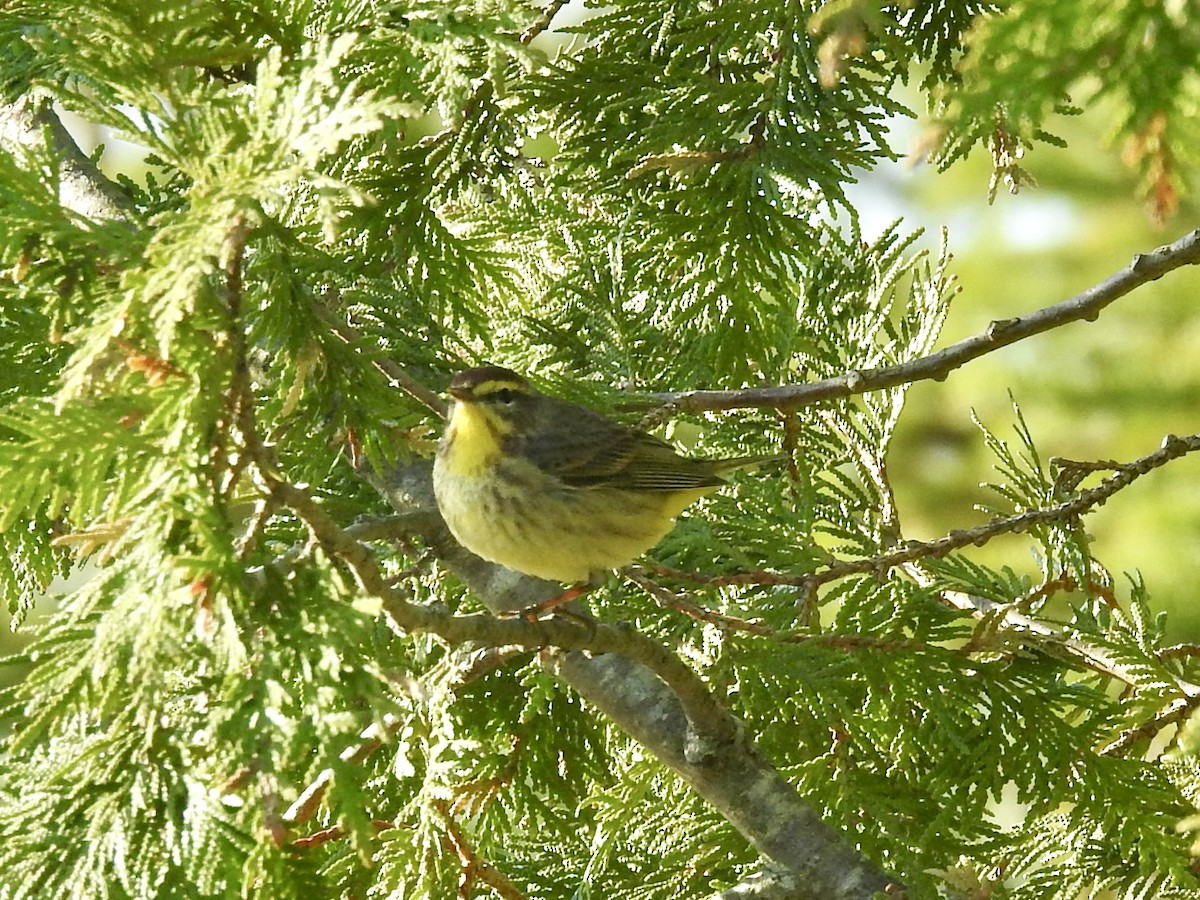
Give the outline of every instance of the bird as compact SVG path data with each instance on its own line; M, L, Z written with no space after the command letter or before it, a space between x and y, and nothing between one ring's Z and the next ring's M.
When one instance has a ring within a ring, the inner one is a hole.
M666 442L642 430L620 424L587 407L537 391L523 375L495 364L459 371L447 387L453 403L435 459L433 474L436 501L449 530L459 543L478 556L521 573L553 581L594 584L609 571L623 567L653 547L673 528L675 518L696 500L727 483L721 473L780 458L748 456L726 459L701 459L680 455Z

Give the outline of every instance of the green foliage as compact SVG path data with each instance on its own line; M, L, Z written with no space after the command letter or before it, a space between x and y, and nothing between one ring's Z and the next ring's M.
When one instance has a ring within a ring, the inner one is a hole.
M1112 110L1112 139L1124 143L1126 156L1137 166L1142 177L1141 190L1161 217L1173 213L1184 185L1180 171L1195 163L1195 118L1191 114L1200 86L1194 64L1200 43L1189 4L1114 4L1097 0L1065 4L1047 0L1028 0L1009 4L1002 15L987 18L968 38L960 80L940 99L939 110L946 116L948 138L937 158L942 166L961 158L973 145L984 144L992 153L996 169L992 192L1001 181L1015 191L1027 177L1016 161L1038 141L1062 142L1046 130L1055 114L1070 114L1082 106L1098 106Z
M86 558L100 570L30 633L25 680L0 692L0 897L503 897L483 864L527 897L703 897L745 878L760 862L743 837L652 757L523 654L392 633L363 589L268 488L271 477L302 486L342 525L385 508L346 462L348 443L378 466L428 453L439 421L376 366L388 360L432 390L464 362L490 358L522 369L547 388L623 415L629 393L810 381L913 360L932 352L954 291L947 246L932 257L898 224L865 240L847 188L862 170L897 155L887 125L908 112L896 87L913 75L944 118L946 165L982 140L1009 166L1074 102L1112 103L1157 191L1164 160L1187 160L1196 50L1179 4L684 2L617 0L592 10L554 53L520 37L543 14L537 2L194 2L26 0L5 6L0 67L7 95L43 95L149 150L124 221L93 222L69 209L69 173L51 149L13 146L0 151L0 439L0 590L15 628L52 581ZM1068 898L1108 888L1129 897L1195 893L1188 838L1172 828L1200 799L1194 746L1165 761L1148 739L1195 707L1196 659L1168 648L1140 577L1123 587L1093 556L1083 520L1038 527L1022 539L1040 565L1039 583L964 552L847 576L811 592L793 582L835 561L866 561L904 545L887 455L907 394L906 385L794 410L680 417L667 435L706 456L783 451L787 464L750 473L694 509L654 552L658 561L711 576L761 571L780 576L696 588L691 599L773 631L763 635L697 623L613 580L593 604L599 617L629 619L693 665L814 809L923 897L999 873L998 896ZM994 516L1059 503L1064 492L1018 412L1016 450L985 428L982 440L997 461ZM415 545L375 542L374 559L416 602L475 608ZM996 804L1011 795L1023 813L1000 822ZM951 594L991 601L972 616ZM1034 616L1046 629L1030 631L1008 615Z

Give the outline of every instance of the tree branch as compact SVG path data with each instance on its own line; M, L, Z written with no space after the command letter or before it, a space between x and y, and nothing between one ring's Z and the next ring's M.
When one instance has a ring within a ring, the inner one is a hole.
M456 616L442 608L411 603L402 592L389 586L367 548L347 535L305 491L261 471L264 489L280 503L292 509L308 527L314 538L331 557L347 565L367 594L379 598L394 623L408 633L434 633L453 644L476 642L491 646L554 647L598 653L619 653L647 667L673 692L683 706L690 724L717 744L737 740L740 728L726 710L714 699L698 676L674 654L626 624L610 625L567 616L529 621L517 617L501 618L491 615ZM547 583L534 581L529 585L536 591Z
M567 4L567 0L551 0L544 8L540 17L528 26L521 34L518 39L519 43L524 46L529 45L535 38L548 29L557 13Z
M266 491L279 503L296 511L325 551L348 566L365 592L381 599L388 615L405 632L433 632L454 645L469 642L495 646L556 647L561 651L544 654L550 668L690 783L764 854L802 876L801 883L814 886L813 898L865 898L895 882L861 857L840 836L803 803L787 783L747 742L739 724L712 696L697 675L674 654L628 626L579 621L573 616L534 621L485 615L454 616L444 609L413 604L387 584L367 549L340 529L304 491L260 472ZM450 563L486 602L489 595L478 593L478 569L496 568L460 551L449 555ZM528 590L523 605L528 606L556 585L522 577ZM288 813L298 818L309 803L303 797ZM400 471L399 483L408 483L417 472L411 467ZM434 541L451 541L447 534L434 536ZM315 783L314 794L320 795L325 785ZM412 497L406 486L400 497ZM419 477L430 478L425 466Z
M810 383L727 391L697 390L648 394L650 398L661 402L673 412L691 412L755 408L793 409L823 401L930 379L940 380L965 363L1016 342L1077 320L1094 321L1105 307L1139 287L1175 269L1200 262L1200 232L1199 228L1172 243L1135 257L1126 268L1069 299L1022 316L992 322L986 330L927 356L896 365L846 373L836 377Z
M867 559L836 562L819 572L797 575L763 572L716 576L706 576L663 567L654 567L657 575L715 585L754 584L798 586L809 596L820 586L854 574L870 574L881 577L893 568L901 567L920 584L930 586L935 579L919 565L921 560L944 557L952 551L969 546L981 546L999 535L1022 532L1038 526L1067 522L1105 503L1107 499L1143 475L1183 455L1200 450L1200 433L1182 437L1166 435L1159 449L1124 464L1106 460L1103 465L1116 471L1094 488L1082 491L1060 503L994 519L973 529L958 530L931 541L909 541L892 551ZM1080 638L1074 637L1006 605L960 591L942 591L946 604L979 617L1000 612L1003 623L1062 651L1088 668L1134 686L1143 683L1136 671L1102 647ZM758 624L701 610L683 612L721 627L776 639L811 639L801 632L791 634L776 632ZM646 578L647 571L634 567L634 581L666 605L678 605L678 599ZM1179 677L1174 682L1181 698L1200 698L1200 686Z
M402 366L389 358L372 358L372 364L389 379L390 383L406 393L441 419L446 417L446 401L434 391L421 384L408 374ZM314 306L314 312L330 329L336 336L347 344L352 346L364 344L367 340L361 333L330 310L320 306Z
M1200 433L1186 436L1167 435L1157 450L1124 464L1106 460L1104 466L1116 472L1095 487L1082 491L1059 503L993 519L974 528L954 530L944 536L927 541L906 541L895 549L869 558L838 561L819 571L802 574L788 574L766 571L746 572L723 575L708 575L659 566L653 567L656 575L718 586L747 585L792 585L811 593L821 586L855 574L871 574L882 577L888 570L924 559L944 557L955 550L970 546L982 546L1000 535L1023 532L1035 527L1070 521L1107 502L1109 498L1143 475L1177 458L1200 449Z
M80 149L53 111L49 101L26 96L6 105L0 105L0 142L12 147L34 147L47 146L58 159L60 202L65 207L91 221L126 220L135 208L126 193L98 171L93 163Z
M851 574L882 573L897 566L925 558L941 558L955 550L970 546L981 546L1000 534L1024 532L1038 526L1065 522L1103 504L1113 495L1143 475L1183 455L1200 450L1200 433L1181 437L1167 434L1159 449L1118 467L1116 473L1093 488L1082 491L1065 501L1048 507L1041 507L1006 517L996 518L976 528L953 531L946 536L925 542L909 541L897 550L867 559L835 563L823 571L804 576L794 576L792 581L809 590Z

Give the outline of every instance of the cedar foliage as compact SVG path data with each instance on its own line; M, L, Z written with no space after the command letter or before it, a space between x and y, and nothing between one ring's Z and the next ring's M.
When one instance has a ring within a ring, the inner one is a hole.
M254 423L288 481L306 486L342 524L388 509L343 458L348 433L375 466L428 454L438 421L372 365L386 357L434 389L466 361L502 361L559 393L614 410L635 391L799 382L912 359L933 348L953 290L945 254L930 259L900 224L865 242L844 189L858 170L895 155L886 122L908 111L897 88L918 86L943 130L935 158L946 166L980 145L994 156L997 185L1028 182L1018 160L1079 103L1110 102L1149 199L1166 215L1196 146L1197 33L1188 4L1059 3L614 0L594 9L559 52L518 39L543 13L531 2L16 0L0 18L4 99L43 95L149 149L146 178L122 181L132 206L126 221L88 221L61 203L59 160L39 148L0 151L0 425L0 586L12 624L35 636L27 651L3 662L23 676L0 694L0 897L504 897L480 878L463 886L462 840L527 897L700 898L742 879L760 863L741 835L654 760L521 653L465 684L458 653L429 636L398 635L288 510L273 505L245 543L262 491L239 444L235 384L253 378ZM1110 888L1121 896L1196 896L1189 836L1175 830L1200 795L1200 771L1188 729L1170 754L1148 757L1136 729L1193 702L1180 683L1198 678L1192 656L1168 657L1145 585L1092 559L1083 521L1030 531L1045 582L1082 586L1065 598L964 553L830 584L810 603L778 585L696 589L710 607L815 639L784 641L719 630L661 610L616 577L592 600L597 616L628 619L689 659L816 810L919 895L1072 898ZM704 455L795 450L788 472L750 475L693 511L653 554L659 562L712 575L756 569L803 575L835 559L869 559L899 542L884 462L906 391L902 387L785 414L752 412L679 420L669 432ZM945 606L946 590L1013 604L1108 652L1132 682L1090 671L1050 642ZM996 513L1055 503L1055 476L1018 417L1015 443L983 431L997 459ZM421 550L375 543L378 560L418 600L475 610L475 600ZM88 557L99 571L41 623L23 624L38 591ZM313 820L289 829L283 811L327 769L332 781ZM372 722L391 735L383 749L358 762L340 756ZM1023 821L1001 825L988 812L1003 793L1028 808ZM353 323L365 339L348 345L329 328L330 315ZM291 841L336 826L339 838L303 850Z

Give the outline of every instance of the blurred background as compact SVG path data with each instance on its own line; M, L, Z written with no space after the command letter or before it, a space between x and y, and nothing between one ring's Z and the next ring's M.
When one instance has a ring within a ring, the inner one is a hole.
M979 485L996 477L971 411L993 432L1019 449L1009 391L1021 409L1042 458L1127 461L1155 450L1165 435L1200 430L1200 270L1179 269L1115 302L1094 323L1074 323L990 354L953 372L944 383L922 382L912 387L891 455L890 468L908 538L925 539L985 521L973 505L996 499ZM1049 130L1067 139L1067 149L1040 145L1022 161L1039 186L986 202L991 160L979 152L944 174L906 162L886 165L866 175L856 193L870 232L901 216L909 227L925 227L925 245L936 248L942 226L947 228L958 288L939 348L985 329L991 320L1018 315L1064 300L1122 269L1134 255L1174 240L1198 226L1195 201L1185 193L1177 213L1159 224L1137 194L1137 177L1121 160L1122 148L1109 145L1110 115L1098 107L1081 116L1056 121ZM1085 518L1095 556L1115 575L1119 593L1127 585L1120 572L1141 572L1156 609L1167 611L1169 637L1181 641L1200 640L1200 607L1192 591L1200 569L1200 459L1186 456L1143 478ZM1023 537L999 538L977 553L989 562L1036 574ZM923 125L906 120L895 127L897 150L918 141Z

